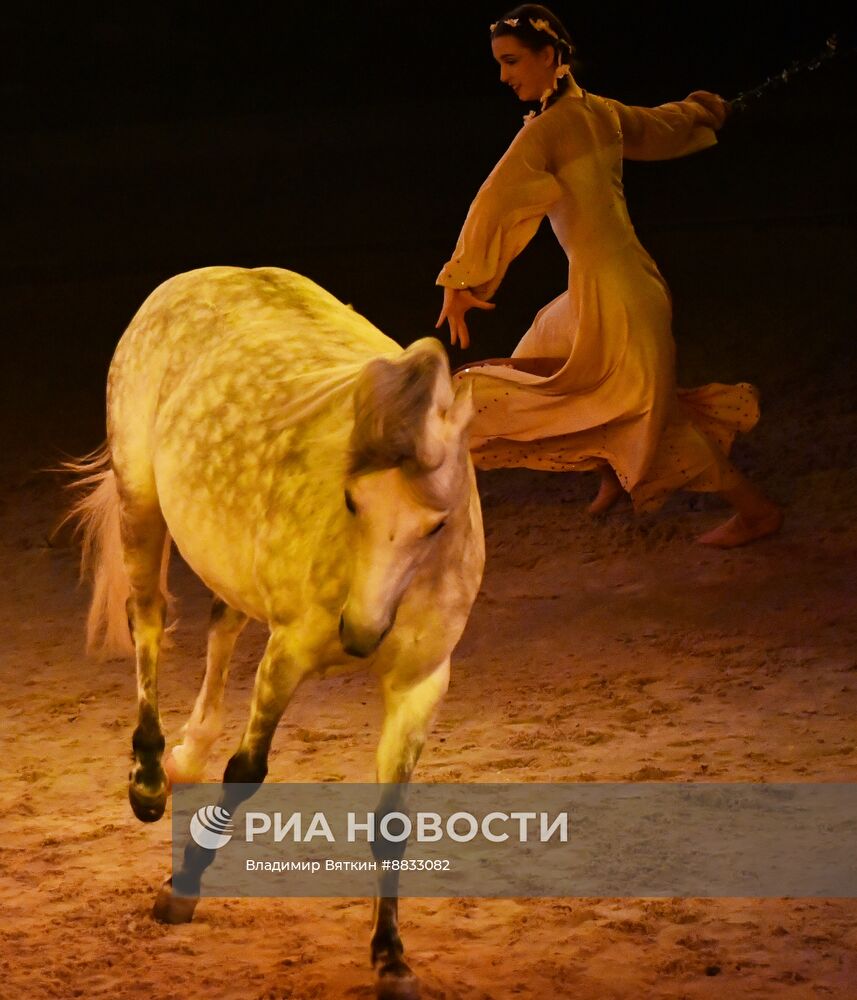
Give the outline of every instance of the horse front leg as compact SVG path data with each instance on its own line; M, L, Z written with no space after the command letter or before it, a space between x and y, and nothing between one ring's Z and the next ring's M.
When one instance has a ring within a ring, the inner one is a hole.
M172 748L164 765L171 784L197 782L201 778L212 747L223 728L223 699L230 662L236 642L248 620L247 615L229 606L220 598L215 596L212 603L208 635L206 670L204 680L190 717L183 729L181 741Z
M218 805L232 816L240 805L254 794L266 776L269 751L277 725L291 697L311 668L311 663L307 657L295 657L287 629L277 628L272 631L256 675L249 719L238 749L229 761L225 770ZM203 873L214 859L216 851L201 847L189 836L184 850L181 868L163 884L155 901L153 915L160 922L176 924L190 921L198 901Z
M159 715L157 685L159 656L166 614L166 600L160 586L161 568L166 540L166 526L159 509L142 510L127 503L121 511L120 521L124 561L129 580L130 592L126 605L129 627L135 647L138 709L138 721L132 737L132 764L129 775L129 799L134 813L143 823L159 820L164 811L167 794L167 780L161 761L165 743Z
M377 755L377 779L384 787L375 817L376 831L384 814L406 810L406 788L423 747L434 711L447 691L451 664L448 659L431 673L413 684L404 681L393 669L382 680L385 714ZM398 897L399 871L391 869L386 871L379 865L378 894L375 904L375 918L371 944L371 959L376 971L376 994L379 1000L415 1000L419 995L418 980L403 958L404 948L398 931ZM378 862L401 860L407 844L380 842L373 843L373 853Z

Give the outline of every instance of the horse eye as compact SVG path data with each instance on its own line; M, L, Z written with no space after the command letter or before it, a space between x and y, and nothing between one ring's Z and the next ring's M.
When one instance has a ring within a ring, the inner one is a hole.
M429 537L438 533L442 529L446 526L446 520L442 520L429 531L426 537Z
M345 501L345 505L347 509L352 515L356 514L356 506L350 493L347 489L344 495Z

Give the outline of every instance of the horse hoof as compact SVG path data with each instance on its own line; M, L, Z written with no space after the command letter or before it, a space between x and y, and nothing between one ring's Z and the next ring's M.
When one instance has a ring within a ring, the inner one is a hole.
M406 963L400 959L394 959L383 964L378 970L376 985L376 1000L419 1000L420 995L419 982L417 978Z
M165 924L179 924L191 922L199 897L182 897L174 895L172 889L172 879L168 879L163 885L159 891L154 904L152 913L155 920Z
M150 823L159 820L165 811L167 796L166 782L164 782L158 790L153 794L142 786L133 784L129 785L129 800L134 814L140 822Z

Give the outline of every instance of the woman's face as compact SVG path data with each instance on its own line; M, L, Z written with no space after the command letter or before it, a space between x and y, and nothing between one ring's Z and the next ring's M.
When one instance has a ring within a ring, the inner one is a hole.
M518 39L511 35L504 35L492 39L492 51L495 59L500 65L500 80L510 86L521 101L538 101L545 91L551 88L554 82L554 67L555 54L553 46L547 45L536 53L520 43Z

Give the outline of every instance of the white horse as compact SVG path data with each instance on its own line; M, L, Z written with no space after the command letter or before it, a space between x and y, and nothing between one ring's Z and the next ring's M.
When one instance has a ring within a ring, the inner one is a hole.
M169 782L198 780L221 727L224 686L233 645L249 617L268 622L271 635L257 671L249 719L238 748L226 767L221 803L232 813L244 796L231 783L260 783L266 775L268 753L277 724L297 686L308 676L341 667L366 666L378 676L386 709L377 754L377 780L386 785L408 783L433 715L448 686L451 652L460 638L478 589L484 562L482 520L466 435L473 408L466 386L454 392L441 343L428 337L403 350L350 308L309 280L286 270L213 267L175 276L156 289L139 310L117 347L108 375L108 445L75 467L90 489L72 510L84 528L84 561L94 580L87 641L129 648L125 614L136 654L139 711L128 794L137 818L154 822L164 811ZM157 670L166 609L165 582L171 537L184 559L214 593L204 682L181 740L161 766L165 744L157 704ZM395 872L381 875L371 947L381 996L413 996L416 989L398 934ZM183 869L159 893L154 916L167 923L190 920L208 856L190 842ZM384 812L402 806L381 797Z

